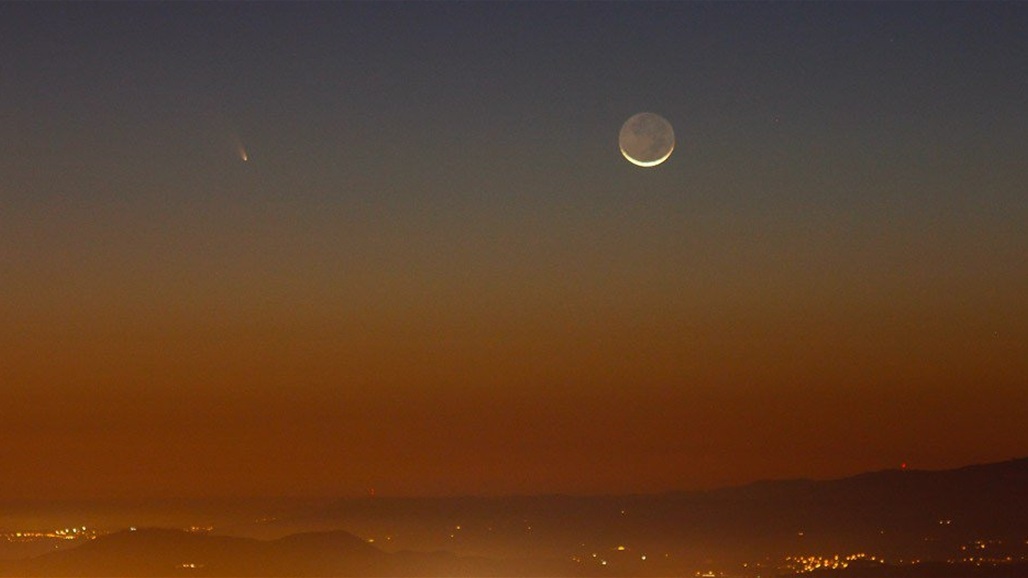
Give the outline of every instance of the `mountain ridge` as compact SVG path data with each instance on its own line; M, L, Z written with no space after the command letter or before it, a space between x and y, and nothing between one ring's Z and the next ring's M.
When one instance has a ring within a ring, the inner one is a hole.
M195 533L156 528L111 533L79 547L0 565L0 576L369 576L651 576L693 573L712 566L740 568L743 562L813 553L873 552L877 557L897 560L959 561L963 547L988 548L989 556L1000 556L1004 547L1014 559L1028 560L1028 458L942 470L881 470L833 480L777 480L707 491L601 496L547 496L343 499L304 514L269 523L270 527L330 527L330 531L289 533L273 539Z

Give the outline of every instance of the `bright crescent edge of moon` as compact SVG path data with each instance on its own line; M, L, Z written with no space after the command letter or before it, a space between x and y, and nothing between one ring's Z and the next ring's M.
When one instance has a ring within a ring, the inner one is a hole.
M668 159L674 150L674 143L664 156L658 159L651 161L639 161L633 158L619 145L619 149L623 156L630 162L641 167L651 167L659 165Z

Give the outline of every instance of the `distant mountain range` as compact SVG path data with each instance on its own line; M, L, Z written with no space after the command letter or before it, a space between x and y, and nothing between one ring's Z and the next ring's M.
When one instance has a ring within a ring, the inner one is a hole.
M349 499L282 521L282 527L346 528L362 537L344 531L304 532L268 540L157 529L117 532L71 549L53 552L31 559L0 563L1 576L368 576L636 576L687 575L713 568L737 575L772 575L783 572L773 564L787 556L868 552L891 563L847 572L845 576L917 576L917 566L895 564L905 560L950 561L943 565L921 565L920 576L974 575L979 576L1024 575L1028 553L1028 458L944 471L886 470L833 481L800 480L764 482L712 491L620 496L557 496ZM989 561L985 570L953 564L968 557ZM1008 561L1006 574L987 571L995 560Z
M575 552L589 555L623 545L637 552L670 553L681 559L725 561L750 560L808 552L872 551L889 559L944 559L962 544L981 538L1011 542L1028 539L1028 462L1027 458L942 471L885 470L832 481L795 480L760 482L744 486L708 491L619 496L556 496L476 498L370 498L342 500L307 517L306 522L353 529L362 535L397 534L393 542L402 547L439 548L491 556L510 556L524 551L561 557ZM452 539L446 528L462 527Z
M448 552L417 553L413 552L385 553L353 535L342 531L294 534L275 540L264 540L203 534L171 529L139 529L121 531L95 540L73 549L50 553L28 560L0 563L0 576L79 577L164 577L187 576L223 577L442 576L494 576L507 575L540 576L559 571L558 567L525 562L503 567L498 562L471 557L460 557Z

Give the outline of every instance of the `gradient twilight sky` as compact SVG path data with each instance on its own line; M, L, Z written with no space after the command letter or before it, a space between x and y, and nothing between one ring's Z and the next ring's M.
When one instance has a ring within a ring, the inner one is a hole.
M1028 17L1027 3L318 3L0 4L0 458L0 495L9 498L259 495L395 495L638 492L700 488L778 477L831 477L896 466L939 468L1028 455ZM620 124L641 110L659 113L674 125L678 144L668 163L649 170L630 165L617 151Z

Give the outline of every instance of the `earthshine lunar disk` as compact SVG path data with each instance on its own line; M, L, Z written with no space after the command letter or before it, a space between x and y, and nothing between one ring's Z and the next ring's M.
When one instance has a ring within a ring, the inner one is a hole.
M674 149L675 141L673 128L667 120L655 113L643 112L632 116L623 124L619 136L619 148L624 157L630 162L641 167L655 167L668 159Z

